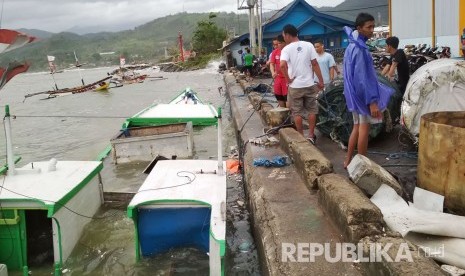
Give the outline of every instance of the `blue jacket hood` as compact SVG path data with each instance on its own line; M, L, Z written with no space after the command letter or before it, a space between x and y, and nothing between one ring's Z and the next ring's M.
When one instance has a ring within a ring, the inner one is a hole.
M358 30L353 30L349 27L348 26L344 26L344 28L343 28L348 37L349 41L349 43L353 43L358 47L367 49L368 47L366 44L367 38L359 34Z

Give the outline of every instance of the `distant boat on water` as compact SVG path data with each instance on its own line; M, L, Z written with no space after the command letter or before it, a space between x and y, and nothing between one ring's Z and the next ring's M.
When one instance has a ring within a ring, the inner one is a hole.
M110 87L110 83L106 81L113 77L109 76L89 84L85 84L84 80L81 73L80 68L83 64L80 63L77 57L76 52L74 52L74 56L76 61L75 65L69 68L77 68L81 81L82 85L70 88L60 88L59 89L54 77L54 74L58 72L56 69L55 60L55 56L47 55L47 59L49 63L50 73L55 85L54 90L44 91L40 92L32 93L25 95L25 98L31 97L37 95L48 94L48 98L54 98L59 95L81 93L91 91L107 91Z

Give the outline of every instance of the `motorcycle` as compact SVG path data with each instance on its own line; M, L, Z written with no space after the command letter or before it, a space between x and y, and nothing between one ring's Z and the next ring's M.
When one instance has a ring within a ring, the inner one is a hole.
M266 60L258 59L259 58L255 59L254 58L253 64L252 71L251 73L252 77L265 78L271 78L271 72L269 68L266 63Z

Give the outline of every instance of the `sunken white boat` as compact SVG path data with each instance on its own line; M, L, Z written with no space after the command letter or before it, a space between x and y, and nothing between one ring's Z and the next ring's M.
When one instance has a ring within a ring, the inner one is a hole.
M27 271L35 266L43 266L49 263L55 271L60 271L63 264L67 259L78 241L85 226L92 218L102 204L102 193L98 175L103 166L101 162L91 161L58 161L54 159L47 162L32 162L21 168L16 168L13 158L8 107L5 121L7 142L7 155L8 169L2 181L0 191L0 263L4 263L10 271L20 270Z
M225 165L222 160L221 131L221 111L219 111L218 128L218 160L159 160L127 207L128 216L134 221L135 233L136 258L147 257L166 252L174 248L181 248L192 247L200 249L209 255L210 275L224 275L224 259L226 248L225 236L226 232L226 182Z
M191 121L186 123L173 124L156 126L132 127L120 130L116 136L111 139L112 156L114 164L119 164L137 161L151 161L158 156L162 156L171 157L172 159L181 158L185 159L193 157L193 129Z
M143 110L132 117L127 119L122 128L156 125L191 122L195 126L207 126L216 124L218 114L213 105L205 103L199 98L196 92L189 88L188 87L167 104L154 104Z

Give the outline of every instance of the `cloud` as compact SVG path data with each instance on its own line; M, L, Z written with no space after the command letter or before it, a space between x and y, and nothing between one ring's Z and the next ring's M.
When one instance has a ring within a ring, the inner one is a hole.
M130 29L160 17L181 12L215 12L220 11L237 12L237 0L194 0L166 1L156 0L133 0L129 1L117 0L16 0L4 2L2 28L20 29L18 28L39 29L52 32L58 32L75 29L95 28L96 31L117 31L125 29ZM264 4L263 10L267 11L282 8L292 0L263 0ZM326 5L343 2L342 0L306 0L313 5Z

